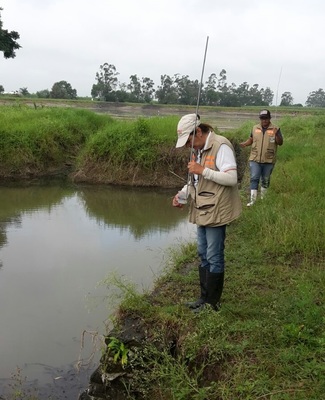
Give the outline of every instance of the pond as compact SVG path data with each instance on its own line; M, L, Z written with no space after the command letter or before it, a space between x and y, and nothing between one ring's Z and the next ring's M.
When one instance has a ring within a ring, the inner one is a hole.
M171 248L177 248L186 242L195 240L195 227L187 222L187 211L171 207L171 199L175 192L170 190L136 189L113 187L74 186L61 183L53 183L45 185L31 185L23 187L0 187L0 396L6 395L21 386L27 391L36 391L39 398L66 399L78 398L78 394L87 386L89 377L99 361L101 338L111 326L109 317L116 308L118 302L102 282L107 277L115 275L135 284L140 291L151 289L155 279L165 268Z

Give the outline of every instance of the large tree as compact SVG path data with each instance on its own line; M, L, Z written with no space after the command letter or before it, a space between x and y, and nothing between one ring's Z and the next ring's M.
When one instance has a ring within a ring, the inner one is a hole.
M158 86L158 88L156 92L156 96L158 100L159 103L164 104L176 104L178 99L178 95L177 90L174 79L168 75L161 75L161 86Z
M285 92L281 95L281 99L280 106L292 106L293 104L293 97L291 93L292 92Z
M325 107L325 93L323 89L321 88L316 91L311 92L308 97L306 102L306 106L311 107Z
M143 102L142 92L141 88L141 84L140 80L136 74L130 76L130 82L127 86L128 91L129 89L130 95L130 101L133 102Z
M272 104L274 96L274 94L272 90L268 87L264 90L265 89L260 90L262 91L262 96L263 104L260 105L263 105L268 106Z
M77 97L77 90L72 88L71 84L66 81L60 81L53 84L50 94L51 99L52 98L59 99L76 99Z
M234 93L235 93L238 99L238 103L241 105L250 105L250 90L249 85L246 81L241 84L235 89L234 88Z
M203 91L202 89L202 103L211 106L217 105L219 100L220 96L217 92L217 85L218 79L215 73L212 73L209 77L205 84L205 87Z
M150 103L153 99L155 91L154 87L154 83L153 80L147 77L143 77L142 79L142 83L141 87L142 91L143 99L146 103Z
M30 94L27 87L23 87L19 89L19 93L23 96L30 96Z
M21 47L16 40L20 38L20 36L17 31L13 31L9 32L9 31L2 28L3 24L1 18L1 12L0 13L0 51L2 51L4 55L4 58L14 58L16 55L15 50L19 49ZM0 12L2 9L3 8L0 8Z
M264 104L262 97L263 89L260 90L258 84L254 84L249 90L249 99L247 105L257 106L262 105L267 105L269 104Z
M178 103L181 104L190 105L194 105L197 103L197 99L199 86L199 82L196 80L194 81L190 80L188 75L183 76L175 75L175 82L177 90L178 96Z
M227 92L228 88L227 85L227 81L226 70L224 69L222 69L219 75L218 82L218 86L217 84L218 89L222 92Z
M47 89L43 89L45 90L38 91L36 92L36 96L39 98L50 98L50 91Z
M100 65L100 70L96 73L96 77L97 83L93 85L91 92L92 97L101 100L112 101L116 101L116 96L115 91L118 85L118 81L117 76L120 74L116 70L115 66L111 64L105 63L102 65Z

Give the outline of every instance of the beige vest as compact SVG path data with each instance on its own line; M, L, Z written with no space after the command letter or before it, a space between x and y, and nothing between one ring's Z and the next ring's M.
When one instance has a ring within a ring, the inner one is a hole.
M198 225L216 227L228 224L239 217L242 208L237 184L233 187L220 185L210 180L205 179L202 175L199 175L199 180L196 187L192 184L190 188L190 192L192 200L190 205L189 216L189 221ZM202 152L201 165L217 171L216 164L216 157L221 144L226 144L234 151L230 142L222 136L211 133L207 148Z
M260 163L275 163L276 159L277 145L275 139L275 133L277 132L278 128L271 123L263 135L263 133L261 125L254 125L252 132L253 141L250 154L249 161L254 161Z

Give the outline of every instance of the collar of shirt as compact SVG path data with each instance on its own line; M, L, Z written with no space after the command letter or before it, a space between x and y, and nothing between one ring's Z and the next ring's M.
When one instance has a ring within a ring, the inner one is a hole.
M212 131L210 131L207 137L204 147L201 151L201 153L204 149L205 151L208 145L209 139L212 133Z

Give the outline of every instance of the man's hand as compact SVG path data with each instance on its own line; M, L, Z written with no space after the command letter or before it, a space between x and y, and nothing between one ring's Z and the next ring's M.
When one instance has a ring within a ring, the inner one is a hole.
M244 148L245 147L252 145L253 141L252 137L251 136L250 138L245 141L246 142L241 142L240 145L240 147Z
M197 163L194 161L190 161L188 164L188 171L192 174L201 175L203 173L204 167L198 163Z
M176 194L173 198L172 203L173 207L183 208L183 204L179 203L178 200L178 194Z

